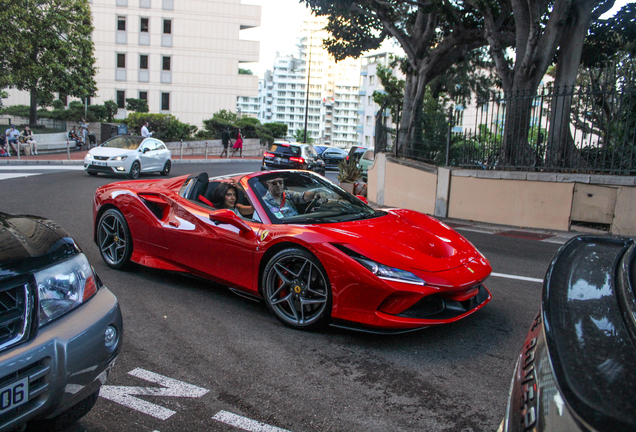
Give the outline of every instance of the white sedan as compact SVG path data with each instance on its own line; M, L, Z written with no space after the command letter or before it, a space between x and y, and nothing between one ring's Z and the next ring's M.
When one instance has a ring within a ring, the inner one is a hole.
M99 146L90 150L84 160L84 167L89 175L95 175L99 173L110 174L123 174L132 179L137 179L141 173L158 172L165 176L169 174L171 169L171 153L163 142L155 138L125 135L113 137Z

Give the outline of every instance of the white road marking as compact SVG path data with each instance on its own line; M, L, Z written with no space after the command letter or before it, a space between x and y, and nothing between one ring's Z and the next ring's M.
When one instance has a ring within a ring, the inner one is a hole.
M137 367L136 369L128 373L131 375L163 386L167 388L147 387L119 386L102 386L100 392L100 396L127 407L162 420L166 420L177 412L132 396L133 395L139 396L182 397L198 398L209 392L209 390L151 372Z
M464 227L457 227L452 229L457 230L458 230L474 232L481 233L490 234L494 234L494 231L485 229L481 229Z
M65 165L59 164L61 165L0 165L0 171L19 171L36 170L40 171L53 170L84 170L83 165Z
M219 176L209 178L209 180L222 180L231 178L237 176L241 175L245 175L253 173L255 171L248 171L250 172L237 173Z
M225 411L221 411L211 418L215 420L250 432L290 432L290 431L269 425L241 416Z
M33 176L41 174L42 173L0 173L0 181L2 180L9 179L25 177Z
M493 272L491 275L492 276L511 279L541 283L543 282L543 279L526 277L522 276L513 275L498 273Z

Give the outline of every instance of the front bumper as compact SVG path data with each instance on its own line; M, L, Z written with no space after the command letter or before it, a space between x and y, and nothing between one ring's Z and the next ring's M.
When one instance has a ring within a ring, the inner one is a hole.
M126 160L122 161L98 161L106 165L95 165L93 159L84 159L84 169L88 172L94 173L113 174L119 174L124 175L129 173L132 163L128 163Z
M25 377L29 378L28 402L0 415L0 431L10 430L30 420L52 418L62 413L98 390L105 382L119 352L122 344L123 328L122 316L116 297L104 286L88 301L59 319L40 329L35 337L0 354L0 387L4 386ZM104 335L108 326L113 326L117 331L117 341L110 346L106 346Z

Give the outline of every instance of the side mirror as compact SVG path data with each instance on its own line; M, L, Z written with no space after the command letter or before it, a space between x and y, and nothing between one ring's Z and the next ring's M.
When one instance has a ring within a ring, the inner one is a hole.
M356 199L357 198L362 201L366 204L368 204L368 202L367 198L361 195L356 195Z
M147 147L143 149L143 152L144 154L148 152L149 151L151 150Z
M242 232L252 232L252 229L239 217L229 209L222 209L210 213L209 217L212 222L219 224L228 224L233 226L237 228Z

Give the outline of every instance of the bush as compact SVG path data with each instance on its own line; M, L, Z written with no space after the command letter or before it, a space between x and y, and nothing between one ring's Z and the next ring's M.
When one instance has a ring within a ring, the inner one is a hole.
M288 127L286 124L273 122L274 123L266 123L262 126L267 129L271 135L275 138L286 138L288 131Z
M173 116L169 114L132 113L130 113L125 122L129 127L129 133L140 133L141 128L147 120L149 123L149 130L154 132L153 136L158 138L166 142L190 139L197 130L196 126L181 122Z

